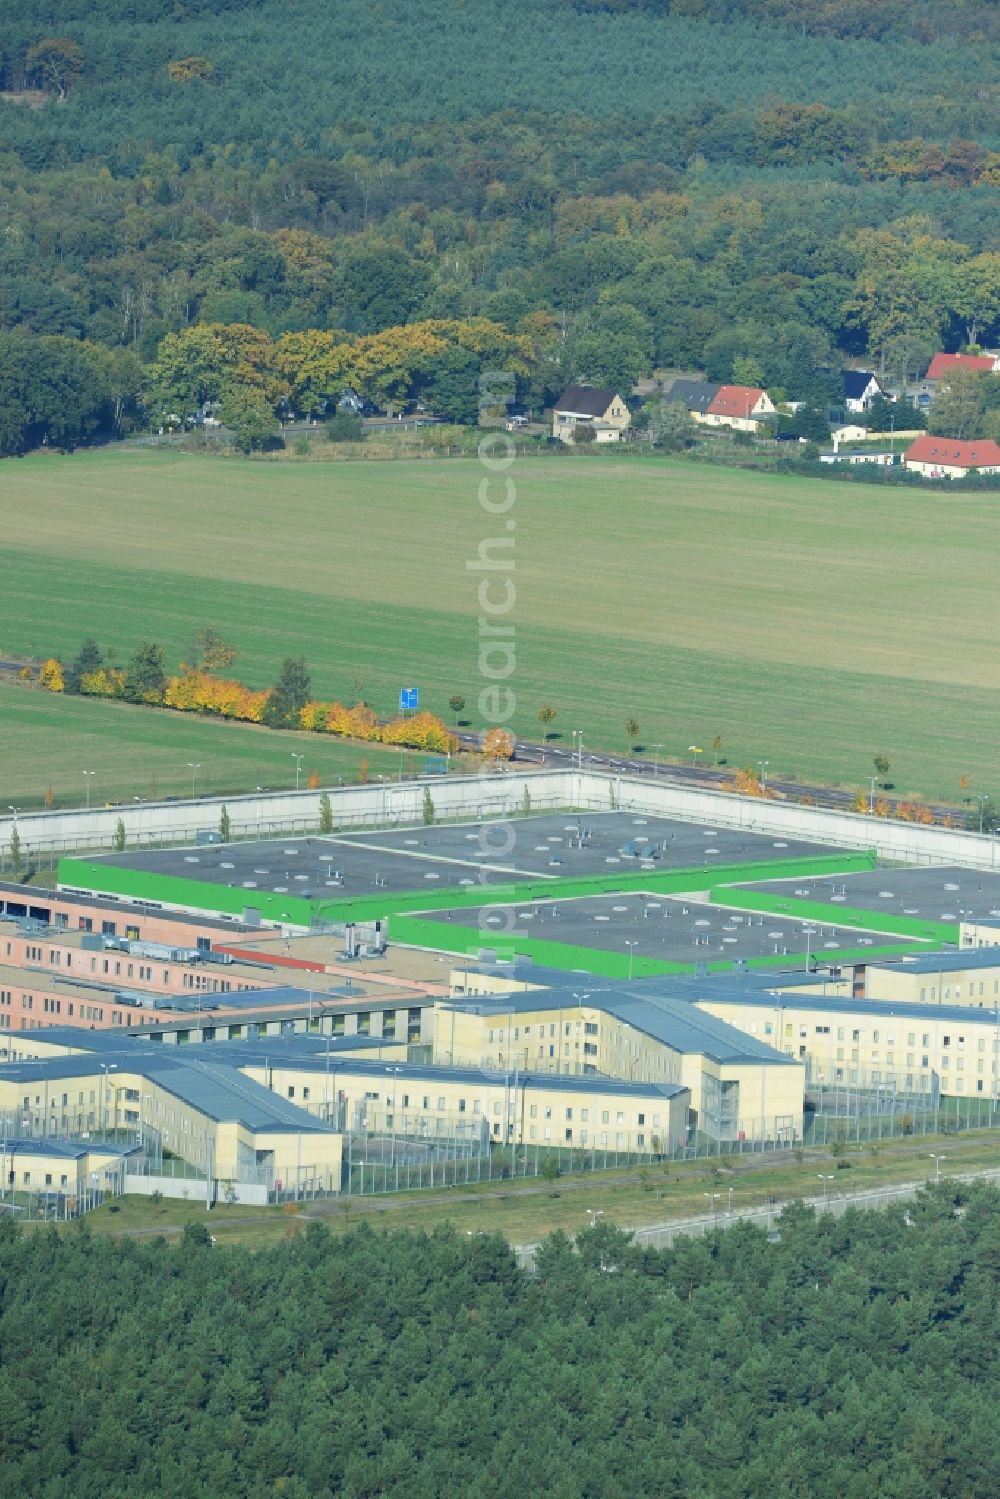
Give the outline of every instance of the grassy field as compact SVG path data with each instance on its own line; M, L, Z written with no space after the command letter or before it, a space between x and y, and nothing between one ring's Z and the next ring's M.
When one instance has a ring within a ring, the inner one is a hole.
M537 708L551 702L563 743L580 727L588 747L625 748L625 720L634 714L642 742L676 758L720 735L729 764L769 758L771 772L866 786L873 753L887 753L898 790L957 800L961 773L988 789L1000 723L1000 665L993 646L1000 509L989 495L949 496L763 475L668 460L599 456L518 460L514 465L517 604L504 621L516 625L518 729L538 733ZM240 647L239 672L254 685L267 685L287 653L307 656L317 693L352 697L358 680L375 707L389 712L402 684L419 684L426 705L447 715L447 696L461 691L473 708L479 689L476 575L465 567L484 539L510 534L477 503L483 468L469 459L389 463L273 464L160 451L37 455L3 467L7 563L0 640L4 653L72 654L89 632L124 658L138 638L159 640L176 665L199 625L212 624ZM36 735L15 710L16 749L38 758L47 732L60 734L69 763L87 763L77 704L61 704ZM99 707L111 739L128 755L131 729L119 710Z
M12 803L23 809L41 805L47 788L52 788L56 805L81 805L85 795L84 769L93 770L92 803L191 795L192 773L187 762L197 762L196 791L224 794L264 785L272 790L295 786L294 752L303 753L301 785L314 769L325 785L357 780L361 758L368 758L370 777L398 774L400 753L375 746L348 745L329 738L303 734L276 734L255 726L230 724L123 704L80 698L64 698L0 680L0 744L3 750L0 804Z
M94 1233L178 1236L187 1221L206 1221L220 1243L244 1243L255 1247L295 1236L311 1215L319 1217L335 1232L347 1231L362 1220L383 1228L429 1231L444 1221L464 1232L499 1232L515 1243L533 1242L560 1228L573 1235L588 1224L587 1210L600 1211L619 1227L632 1228L704 1213L706 1191L726 1193L732 1185L734 1209L763 1206L771 1196L779 1203L820 1193L819 1172L835 1171L831 1194L857 1192L901 1182L931 1179L934 1167L928 1153L941 1151L946 1162L942 1175L998 1166L997 1134L980 1132L956 1136L933 1136L881 1142L877 1154L867 1148L847 1150L850 1169L837 1170L826 1152L807 1151L802 1162L765 1160L749 1157L650 1166L560 1178L555 1184L530 1180L378 1197L302 1204L299 1214L284 1208L215 1208L209 1215L199 1202L128 1197L87 1216Z

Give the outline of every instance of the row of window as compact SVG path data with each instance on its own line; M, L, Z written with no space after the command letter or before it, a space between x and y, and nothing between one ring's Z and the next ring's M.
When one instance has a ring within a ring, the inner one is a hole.
M953 997L957 1000L962 998L962 985L957 982L953 985L942 985L941 996L944 1001ZM931 985L929 990L925 987L921 987L919 996L921 1001L937 999L937 985ZM968 998L976 997L976 983L971 980L968 984ZM993 995L1000 995L1000 979L993 979L992 991ZM978 996L983 997L986 992L983 981L978 982Z
M475 1116L485 1112L482 1100L460 1098L450 1102L444 1095L436 1098L436 1112L443 1113L452 1108L460 1114L470 1112ZM552 1121L559 1110L553 1106L531 1103L528 1108L528 1118ZM588 1107L575 1110L574 1106L564 1106L563 1116L566 1122L573 1122L575 1113L581 1123L589 1123L592 1110ZM416 1097L407 1093L401 1096L400 1106L403 1111L418 1107ZM382 1101L380 1092L372 1090L364 1094L365 1103L377 1103ZM421 1112L431 1112L431 1095L422 1095L419 1106ZM600 1112L600 1122L606 1125L611 1122L609 1110L593 1110L595 1118ZM626 1124L625 1111L616 1111L614 1123L618 1125ZM492 1103L493 1116L501 1116L504 1107L500 1101ZM394 1095L386 1095L384 1102L387 1110L395 1108ZM638 1112L636 1122L640 1128L646 1125L646 1113ZM661 1120L660 1114L652 1114L651 1119L653 1127L659 1127ZM515 1104L512 1098L508 1102L508 1114L513 1118L515 1114ZM295 1086L288 1086L289 1099L295 1098ZM303 1088L302 1095L305 1100L309 1097L309 1088Z
M891 1047L897 1042L896 1032L876 1028L871 1031L871 1045L883 1043ZM940 1041L942 1047L964 1049L967 1039L965 1034L949 1032L942 1035ZM795 1025L792 1021L784 1024L784 1036L786 1040L793 1039L797 1030L799 1039L807 1039L810 1027L806 1024ZM867 1031L859 1027L850 1030L850 1039L852 1043L866 1044ZM831 1036L832 1029L830 1025L814 1024L813 1033L819 1036ZM917 1032L907 1032L905 1045L912 1047L917 1045ZM773 1023L769 1021L763 1024L763 1036L773 1036L775 1028ZM920 1046L931 1047L931 1033L920 1033ZM847 1028L839 1025L836 1029L836 1041L845 1041ZM981 1054L987 1050L986 1037L978 1037L977 1049ZM750 1021L748 1027L750 1034L758 1034L759 1028L757 1021ZM1000 1034L992 1042L993 1053L1000 1053Z

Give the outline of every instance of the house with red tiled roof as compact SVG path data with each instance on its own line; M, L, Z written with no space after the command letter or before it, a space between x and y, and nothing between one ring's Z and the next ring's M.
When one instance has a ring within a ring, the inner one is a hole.
M963 478L974 472L982 474L1000 474L1000 444L990 438L964 441L923 433L904 454L904 465L912 471L928 478Z
M957 370L966 370L979 373L990 373L1000 370L1000 357L992 354L977 355L965 354L951 354L938 352L933 358L924 378L929 382L938 382L945 381Z
M759 388L722 384L703 412L692 411L695 420L711 426L726 426L739 430L757 432L768 417L774 414L776 409L765 391Z

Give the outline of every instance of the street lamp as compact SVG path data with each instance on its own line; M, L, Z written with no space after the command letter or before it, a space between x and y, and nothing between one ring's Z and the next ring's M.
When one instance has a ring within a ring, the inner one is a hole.
M295 790L298 791L300 786L300 776L302 760L304 759L304 753L298 753L292 752L292 758L296 761L295 784Z
M702 1194L710 1201L713 1219L714 1223L717 1218L717 1205L721 1198L721 1193L706 1193Z
M702 748L694 744L688 746L688 752L692 754L693 757L692 762L693 766L696 766L698 762L698 758L703 752Z
M193 800L195 794L196 771L200 768L201 762L186 762L188 767L192 770L192 786L191 795Z
M817 928L808 925L803 927L803 933L806 938L806 972L810 972L810 961L811 937L816 933Z
M990 795L983 793L976 796L979 804L979 834L982 835L984 830L984 820L985 806L990 802Z
M91 778L97 773L93 770L83 770L82 773L85 779L86 795L86 806L88 810L91 805Z
M767 768L769 764L769 760L766 759L757 761L761 771L760 780L761 790L763 791L766 787L766 776Z
M817 1178L823 1183L823 1206L825 1211L827 1204L828 1183L835 1178L832 1174L826 1174L820 1173Z
M728 1195L726 1215L727 1217L731 1217L732 1213L732 1204L734 1188L731 1186L728 1187Z
M597 1219L605 1215L603 1210L595 1210L587 1209L586 1212L590 1219L589 1227L594 1228L596 1224Z
M935 1182L940 1183L940 1161L947 1158L943 1154L929 1153L930 1158L935 1161Z
M396 1116L396 1090L402 1070L400 1066L386 1068L387 1073L394 1076L396 1080L393 1086L394 1090L392 1100L393 1109L391 1131L391 1146L390 1167L394 1166L395 1160Z
M98 1065L103 1075L102 1084L102 1121L104 1133L107 1134L107 1101L108 1079L110 1071L117 1070L117 1064L108 1064L102 1063Z
M257 835L259 841L261 838L262 812L262 801L263 787L259 784L256 788L258 796L257 823Z
M638 944L637 939L626 939L625 944L628 950L628 979L631 981L633 974L633 950Z
M578 770L582 770L582 763L583 743L581 730L574 730L572 736L576 744L577 765Z
M869 811L869 815L874 815L875 805L875 789L877 780L877 776L872 776L870 782Z
M653 770L655 779L658 773L658 758L659 752L662 748L662 743L657 743L652 746L654 755Z

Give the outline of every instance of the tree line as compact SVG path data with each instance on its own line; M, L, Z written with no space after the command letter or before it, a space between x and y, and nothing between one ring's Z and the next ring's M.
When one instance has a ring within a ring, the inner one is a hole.
M326 388L367 368L366 341L412 325L445 344L425 365L369 372L373 399L430 398L452 420L468 419L475 363L502 353L458 331L486 324L533 351L526 391L537 405L573 379L624 387L656 365L731 380L736 360L756 359L767 384L819 404L816 370L861 358L898 377L920 373L933 352L1000 340L1000 146L983 95L991 8L978 3L899 6L674 0L669 5L528 0L515 28L486 0L466 4L461 37L433 0L379 18L379 108L373 116L362 83L373 67L373 32L359 14L335 15L320 0L228 7L223 27L205 5L69 0L37 10L1 6L0 83L16 101L29 82L50 99L39 109L0 100L5 146L0 165L6 220L0 251L0 333L18 333L21 343L0 342L0 452L94 440L175 409L144 405L180 347L188 357L180 380L162 392L178 402L200 383L193 329L254 328L297 365L278 374L304 404L316 395L314 345L327 339L318 382ZM232 416L259 443L273 418L241 386ZM88 378L102 347L138 359ZM502 88L483 60L500 52L511 60ZM558 57L536 43L559 29ZM932 46L921 45L917 21L934 25ZM296 97L296 132L288 132L286 99Z
M84 641L73 660L65 664L55 657L44 660L39 673L40 686L50 692L107 698L263 725L275 729L298 729L444 754L458 752L459 741L433 713L422 711L383 722L364 700L348 708L338 701L320 701L312 698L310 673L304 658L286 658L272 687L255 689L234 678L221 675L234 661L237 653L209 627L198 632L191 663L182 663L177 673L168 675L163 648L154 642L139 642L126 664L120 665L91 638ZM496 758L509 758L509 754L494 753Z
M995 1436L1000 1200L995 1188L940 1183L903 1207L833 1219L796 1205L776 1218L777 1242L749 1224L676 1243L669 1251L640 1248L603 1219L570 1239L558 1233L539 1247L534 1276L519 1269L505 1240L441 1227L428 1233L378 1232L366 1226L336 1237L321 1222L289 1223L287 1243L257 1251L215 1247L203 1222L189 1224L180 1243L96 1237L87 1226L22 1235L9 1217L0 1224L0 1352L5 1390L0 1486L4 1492L58 1499L117 1499L135 1495L317 1498L392 1493L520 1496L539 1492L590 1499L685 1494L723 1499L927 1499L990 1499L1000 1488L1000 1463Z

